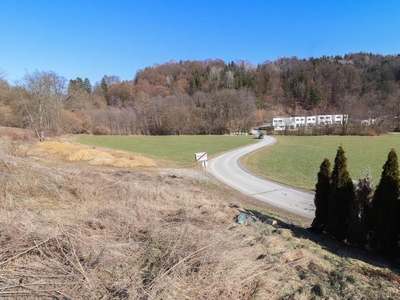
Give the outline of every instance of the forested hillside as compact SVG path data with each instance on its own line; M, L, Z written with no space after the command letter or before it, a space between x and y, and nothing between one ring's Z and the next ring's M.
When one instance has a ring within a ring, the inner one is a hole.
M132 81L121 81L118 76L104 76L94 87L87 78L67 79L51 71L37 71L25 75L20 85L11 85L2 77L0 84L0 126L32 127L42 139L49 134L73 133L114 134L223 134L235 131L247 131L253 126L269 122L272 117L279 116L342 113L348 114L351 121L358 125L362 119L376 118L380 120L378 126L385 124L387 130L397 129L400 112L400 55L387 55L356 53L343 56L300 59L293 57L264 62L255 66L243 61L225 63L221 60L188 61L170 62L139 70Z

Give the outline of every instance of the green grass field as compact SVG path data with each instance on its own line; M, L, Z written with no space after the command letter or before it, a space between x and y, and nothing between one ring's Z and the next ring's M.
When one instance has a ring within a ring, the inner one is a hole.
M158 162L163 166L172 167L192 167L196 165L194 158L196 152L207 152L209 159L216 154L253 143L257 141L253 136L212 136L208 135L200 136L103 136L81 135L76 137L76 141L83 144L131 152L155 159Z
M250 155L246 160L246 164L248 168L271 179L294 186L307 189L314 189L320 165L325 157L330 160L333 168L334 161L337 149L342 144L347 160L349 173L353 180L364 178L367 171L369 169L375 185L379 183L383 165L386 161L390 149L394 148L400 156L400 134L390 134L392 135L370 137L348 136L277 136L278 142L272 146L261 150Z
M379 181L383 165L391 148L395 148L400 156L400 134L393 134L384 136L369 137L347 136L277 136L278 142L272 146L256 152L249 156L245 162L248 168L268 178L294 186L306 189L314 189L320 164L325 157L331 161L333 169L334 160L338 146L342 143L348 162L348 170L353 180L363 178L369 169L376 186ZM76 138L77 142L88 145L132 152L155 159L161 166L172 167L192 167L196 165L193 153L207 151L209 159L217 154L258 141L251 136L103 136L81 135Z

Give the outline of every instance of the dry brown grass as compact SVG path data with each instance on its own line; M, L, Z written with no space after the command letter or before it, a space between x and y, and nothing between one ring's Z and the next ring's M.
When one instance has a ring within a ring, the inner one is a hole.
M378 295L395 299L398 294L399 276L392 272L379 269L357 260L338 257L311 240L302 238L297 232L302 230L283 217L284 222L275 227L264 223L243 226L235 223L235 216L247 206L265 212L262 207L242 201L245 197L222 189L212 183L198 185L196 181L183 178L174 178L152 171L91 167L66 163L56 167L37 162L31 157L12 156L0 151L0 298L29 299L35 298L50 299L329 299L378 299Z
M105 165L128 168L143 167L152 167L156 166L155 160L133 154L119 151L108 152L104 150L94 148L90 148L80 145L72 144L68 142L46 141L36 145L50 154L57 155L66 161L72 162L83 161L88 161L90 165Z

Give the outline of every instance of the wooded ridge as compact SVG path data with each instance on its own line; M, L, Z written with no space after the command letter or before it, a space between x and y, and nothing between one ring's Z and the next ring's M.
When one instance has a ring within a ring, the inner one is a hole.
M36 71L27 73L20 84L12 85L0 78L0 125L35 129L40 140L49 134L71 133L164 135L169 134L223 134L240 131L249 131L251 127L271 121L273 117L328 114L346 114L358 125L362 119L380 119L386 122L375 125L381 130L398 130L400 111L400 55L383 55L367 53L354 53L341 56L300 59L293 57L264 62L255 66L243 61L226 63L220 59L197 61L172 61L139 70L132 81L121 81L118 76L105 76L93 86L87 78L67 79L52 71Z

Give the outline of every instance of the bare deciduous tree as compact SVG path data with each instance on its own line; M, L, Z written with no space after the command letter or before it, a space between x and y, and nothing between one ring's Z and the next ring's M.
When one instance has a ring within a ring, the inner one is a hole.
M52 71L46 72L37 70L30 74L28 72L24 78L25 87L30 96L30 105L25 107L28 109L34 127L40 142L45 141L45 132L50 129L59 129L60 115L63 104L63 100L65 92L66 83L66 79Z

